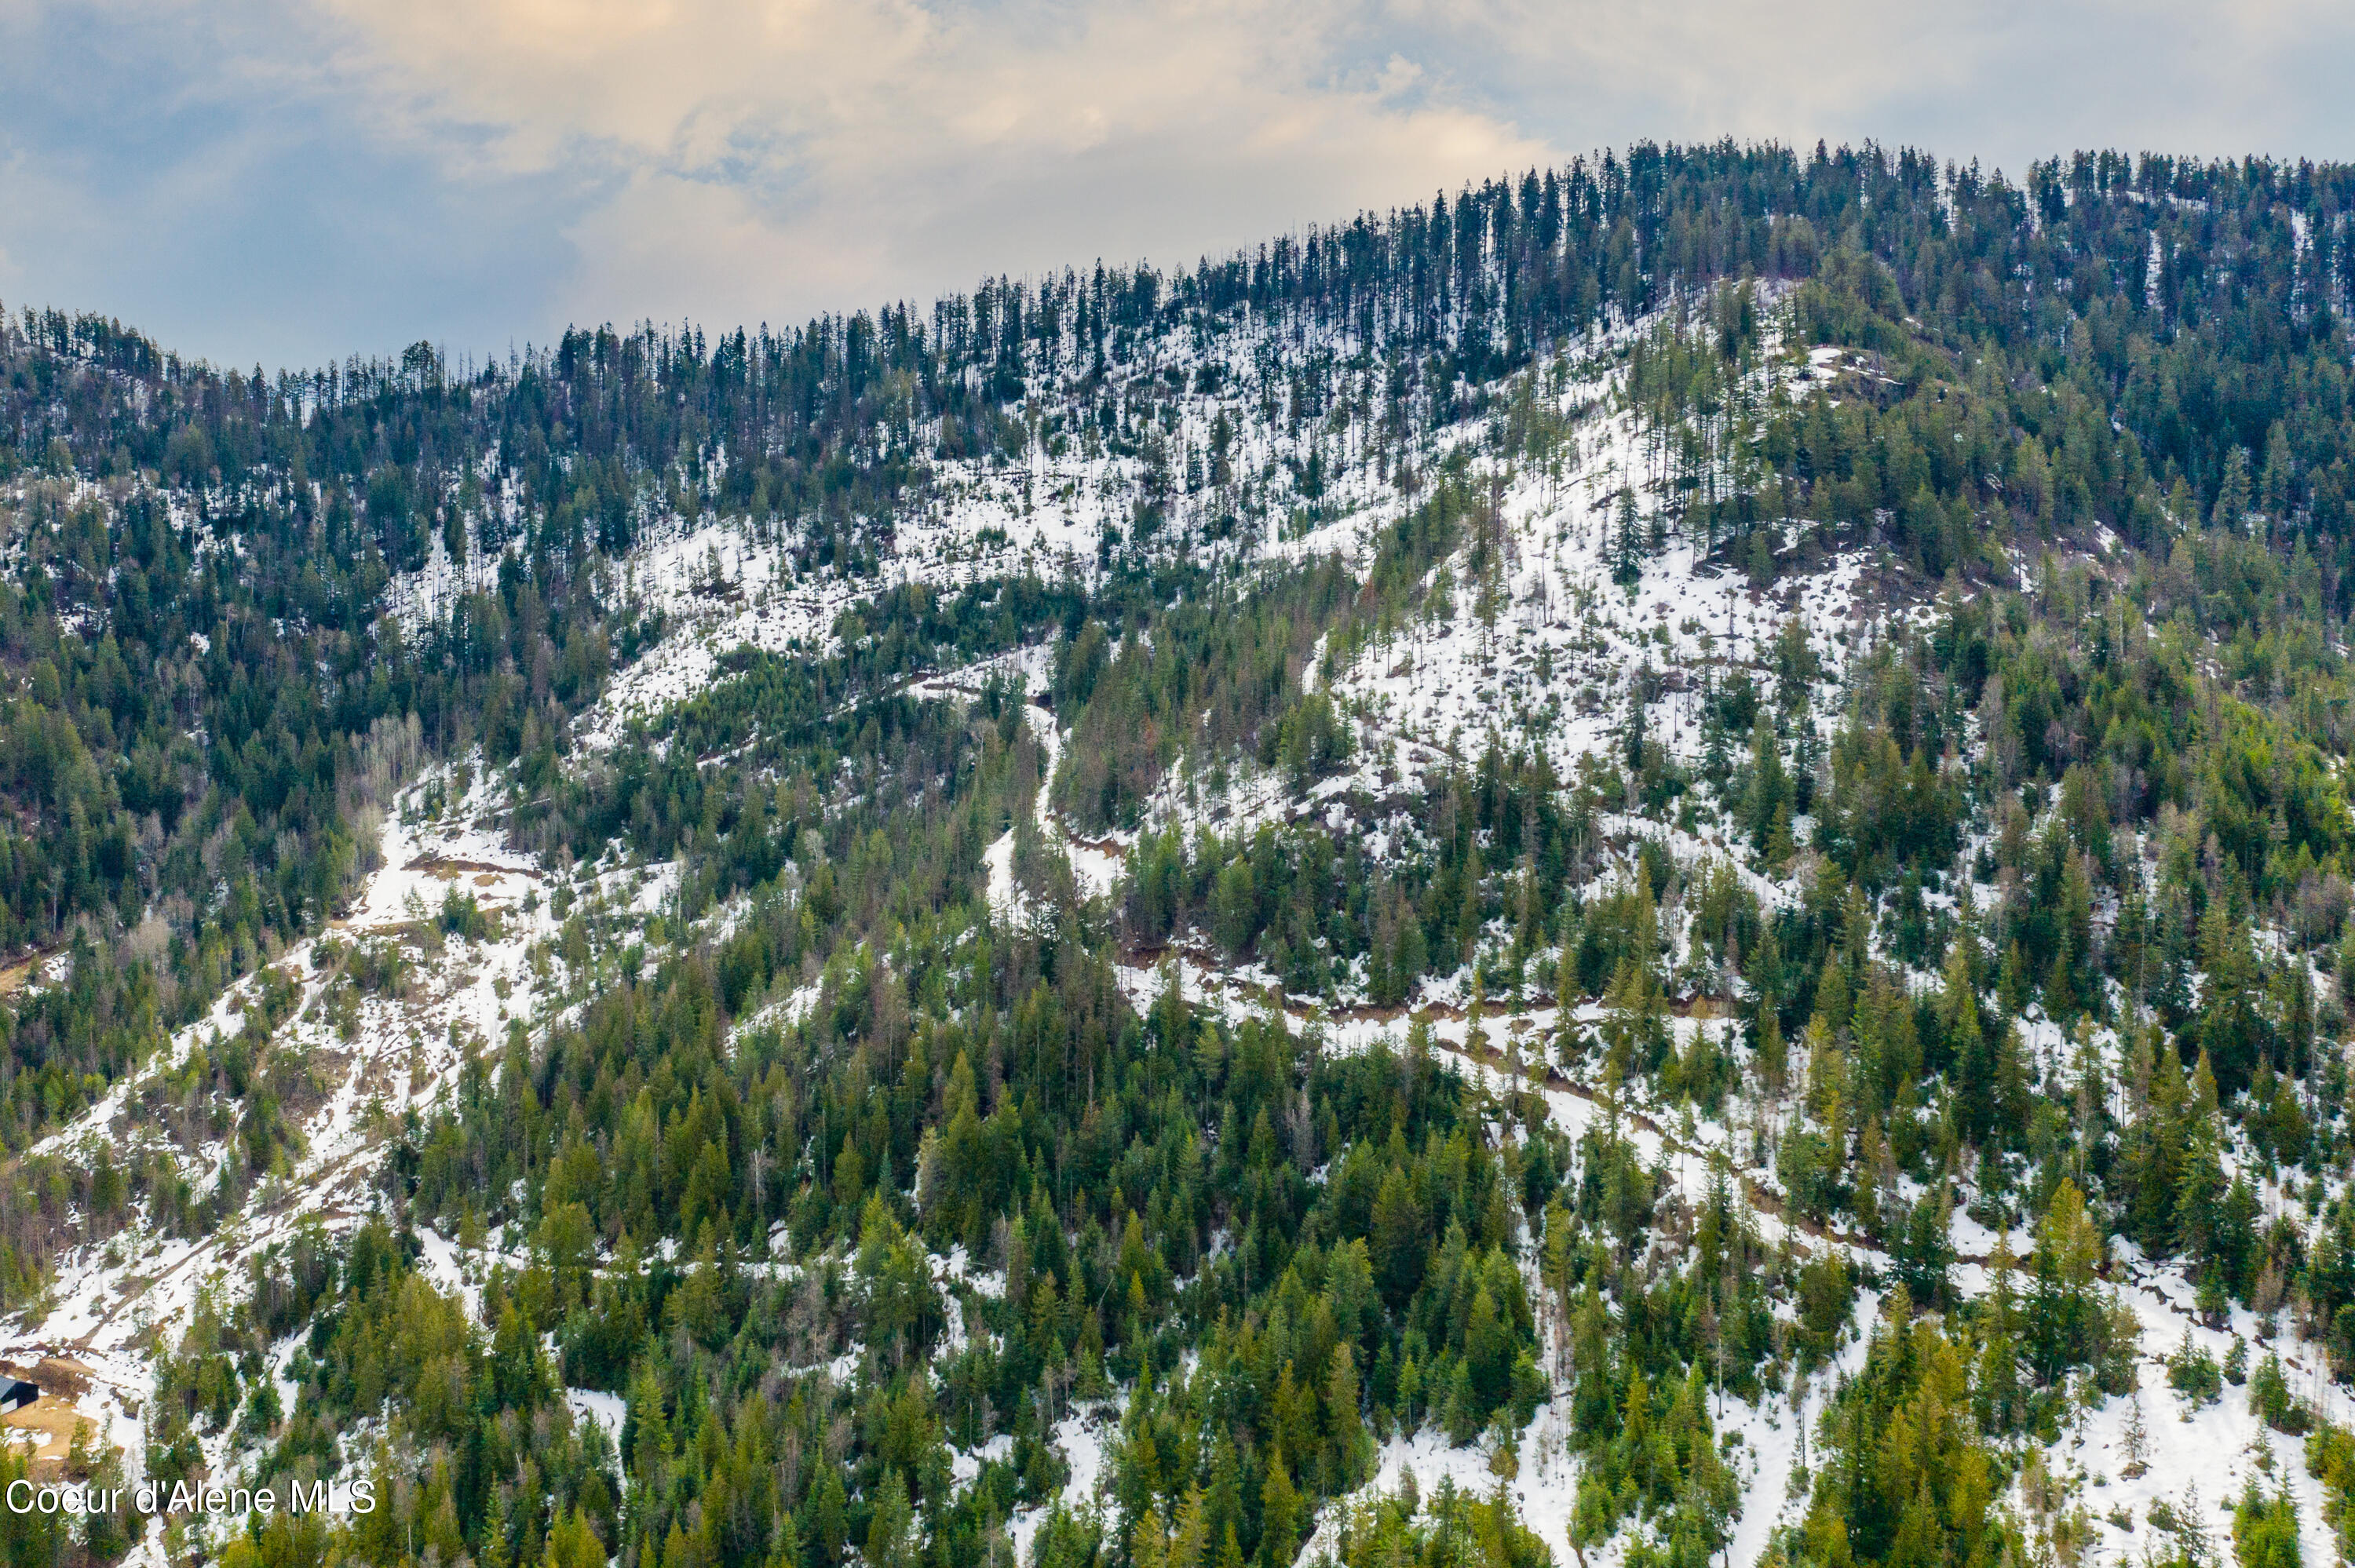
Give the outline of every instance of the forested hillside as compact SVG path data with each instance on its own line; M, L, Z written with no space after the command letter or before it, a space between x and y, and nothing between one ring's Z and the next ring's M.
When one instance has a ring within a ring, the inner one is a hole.
M1092 267L775 331L601 327L481 365L433 350L276 376L188 363L108 318L0 313L0 1369L42 1385L0 1476L123 1489L88 1516L0 1513L6 1563L811 1568L1921 1568L2086 1562L2323 1568L2355 1537L2355 1125L2349 1118L2355 570L2355 167L2081 154L2007 179L1920 153L1637 146L1173 269ZM223 1488L224 1508L170 1512L174 1487Z

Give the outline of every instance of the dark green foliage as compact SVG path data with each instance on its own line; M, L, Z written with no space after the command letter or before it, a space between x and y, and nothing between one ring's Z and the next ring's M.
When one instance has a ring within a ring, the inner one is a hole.
M1281 1568L1399 1429L1511 1444L1549 1392L1570 1405L1581 1547L1627 1528L1630 1568L1704 1564L1726 1546L1739 1499L1713 1412L1821 1368L1851 1333L1861 1286L1896 1285L1860 1369L1827 1401L1795 1562L1967 1567L2015 1558L1995 1434L2053 1434L2070 1373L2122 1389L2131 1340L2094 1288L2111 1228L2191 1272L2203 1312L2288 1302L2355 1368L2355 1205L2272 1217L2258 1197L2344 1165L2340 982L2354 951L2344 616L2355 598L2348 168L2086 155L2009 184L1922 155L1732 145L1636 148L1173 272L1101 268L777 332L572 331L551 352L476 369L427 351L274 380L182 364L112 323L46 313L0 326L0 477L22 484L0 614L0 950L72 959L0 1020L0 1306L22 1301L62 1237L102 1244L139 1203L170 1234L199 1234L287 1161L303 1065L274 1046L290 978L133 1107L224 1107L218 1188L152 1164L22 1153L348 896L389 793L429 756L502 768L513 842L556 863L623 852L678 863L683 938L562 906L549 950L583 1005L464 1061L445 1110L393 1132L378 1222L263 1255L242 1307L202 1306L172 1345L149 1420L152 1475L190 1474L202 1434L263 1447L272 1475L368 1469L392 1501L338 1537L357 1561L970 1568L1005 1563L1013 1510L1039 1507L1039 1568ZM1496 452L1541 466L1573 418L1533 389L1592 330L1674 304L1615 361L1646 450L1603 518L1614 578L1636 589L1673 532L1764 590L1838 550L1870 563L1873 588L1933 607L1839 660L1796 620L1700 673L1699 748L1672 753L1649 666L1611 700L1612 744L1566 780L1519 737L1492 733L1410 789L1332 682L1432 615L1496 624L1508 556L1497 488L1420 437L1485 420ZM865 582L947 477L1071 446L1135 462L1141 489L1086 572L876 589L838 620L827 652L725 652L716 681L594 758L568 756L570 717L666 628L620 592L612 562L649 530L721 517L805 573ZM1263 965L1290 991L1402 1006L1426 976L1464 974L1476 1004L1603 1001L1541 1048L1602 1105L1574 1149L1521 1085L1478 1091L1427 1048L1336 1055L1276 1009L1245 1022L1122 991L1114 960L1175 946ZM1299 800L1361 762L1372 779L1264 829L1139 837L1114 901L1086 900L1038 812L1093 836L1262 768ZM1447 1494L1356 1512L1340 1559L1528 1568L1537 1553L1504 1508ZM1766 1097L1775 1199L1722 1170L1691 1204L1624 1134L1628 1100L1679 1114ZM993 681L969 704L914 697L914 678L1052 639L1051 715L1068 737L1050 789L1023 690ZM1410 498L1367 562L1247 558L1348 514L1345 460ZM1124 1392L1103 1518L1061 1511L1058 1424ZM1951 1207L2035 1223L2038 1245L1976 1303L1954 1299ZM418 1267L423 1226L505 1244L473 1316ZM383 942L325 948L331 1016L410 983ZM2234 1517L2245 1568L2296 1568L2295 1516L2254 1492ZM1240 325L1310 348L1168 370L1154 347ZM1755 392L1780 320L1822 354L1805 378ZM1764 1245L1750 1209L1769 1201L1852 1245ZM1009 830L1022 918L986 906L982 853ZM2306 1420L2270 1354L2248 1376L2254 1408L2286 1432ZM619 1452L568 1412L563 1386L623 1395ZM420 936L477 942L494 919L453 888ZM304 1562L325 1548L282 1521L228 1554ZM1309 440L1259 474L1234 415ZM1694 863L1630 817L1717 835L1727 857ZM2186 1341L2169 1375L2195 1402L2226 1375ZM1182 397L1218 395L1206 447L1176 450ZM437 559L464 570L440 603L396 578Z

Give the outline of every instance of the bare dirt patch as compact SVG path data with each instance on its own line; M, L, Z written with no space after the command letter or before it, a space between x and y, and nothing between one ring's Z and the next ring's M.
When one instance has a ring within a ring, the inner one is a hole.
M42 1390L41 1397L30 1405L0 1417L0 1429L8 1433L10 1443L31 1448L34 1479L50 1481L62 1474L78 1429L96 1426L74 1402L90 1389L91 1371L77 1361L51 1356L29 1368L0 1364L0 1373L30 1381Z

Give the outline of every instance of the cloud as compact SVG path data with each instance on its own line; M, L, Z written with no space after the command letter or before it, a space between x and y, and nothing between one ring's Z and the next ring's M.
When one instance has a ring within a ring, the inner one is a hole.
M171 348L233 364L304 365L351 352L384 352L425 336L484 349L538 332L549 281L573 263L560 228L605 188L578 168L468 179L459 166L468 128L445 123L429 143L404 134L339 74L327 52L336 43L291 21L275 28L260 11L167 7L148 11L38 9L0 4L0 301L110 313L156 334Z
M1931 7L1846 0L1699 0L1687 4L1479 0L1397 12L1401 45L1510 112L1526 133L1567 148L1660 139L1771 138L1810 147L1817 140L1926 145L1945 156L2020 171L2030 160L2095 146L2233 156L2251 152L2331 158L2355 154L2355 109L2327 83L2355 61L2355 12L2315 0L1966 0Z
M1541 161L1549 150L1498 114L1433 96L1405 60L1353 72L1340 59L1358 22L1348 7L1313 4L1105 5L994 9L870 0L847 5L773 4L752 10L688 0L655 9L526 0L480 6L348 0L339 15L367 44L373 90L412 115L411 134L429 142L442 122L494 127L488 156L510 172L543 172L579 159L628 170L614 196L570 227L581 262L562 292L574 312L786 320L815 309L963 286L981 273L1144 255L1180 262L1313 219L1425 195L1468 175Z
M1181 263L1295 228L1636 137L1905 142L2006 167L2077 145L2345 156L2355 121L2336 79L2355 51L2355 21L2325 5L1980 0L1930 9L1843 0L153 0L90 5L0 0L0 295L119 313L188 350L240 361L390 349L419 335L484 350L590 320L778 323L1101 258Z

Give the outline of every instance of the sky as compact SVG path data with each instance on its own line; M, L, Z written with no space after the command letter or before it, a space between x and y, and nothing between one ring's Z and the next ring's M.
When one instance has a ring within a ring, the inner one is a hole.
M908 0L0 0L0 304L102 312L189 355L277 369L428 342L476 355L550 339L570 323L785 323L1103 259L1183 265L1279 234L1639 139L1880 143L2009 171L2075 148L2355 158L2355 7L2286 0L1955 0L1931 6L1851 0L1203 0L1199 3Z

